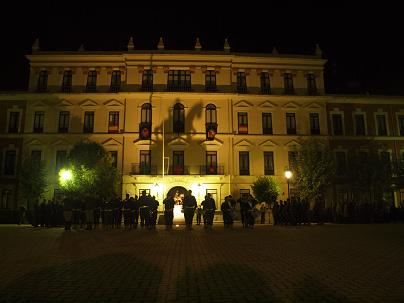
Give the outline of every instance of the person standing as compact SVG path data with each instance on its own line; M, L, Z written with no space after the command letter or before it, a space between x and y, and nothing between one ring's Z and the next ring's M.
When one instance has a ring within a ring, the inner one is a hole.
M210 193L209 193L205 196L205 200L202 203L203 207L203 211L206 217L205 224L204 228L212 228L213 224L214 214L216 209L215 200L212 198Z
M141 195L138 200L139 205L139 209L141 224L140 224L142 229L143 228L148 225L149 221L148 216L149 218L149 200L145 190L143 190Z
M199 204L196 210L196 215L197 225L200 225L201 221L202 214L202 210L200 205Z
M192 195L192 191L190 190L189 189L188 195L185 196L184 199L183 205L185 222L188 229L191 229L192 227L193 215L194 217L195 210L197 206L196 198Z
M224 201L221 205L221 210L223 214L224 227L229 227L233 226L233 208L231 202L231 196L226 196Z
M173 221L173 211L175 202L172 196L167 196L166 199L164 199L163 203L165 207L164 214L165 219L166 229L172 229Z
M261 222L261 224L265 224L266 207L266 206L265 202L262 202L260 206Z

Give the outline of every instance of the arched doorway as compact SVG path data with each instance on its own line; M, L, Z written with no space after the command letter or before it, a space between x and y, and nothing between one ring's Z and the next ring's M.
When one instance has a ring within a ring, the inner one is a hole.
M175 204L178 205L182 205L183 199L184 197L189 195L189 194L188 190L181 186L176 186L174 187L173 187L168 191L167 196L171 196L174 197Z
M182 210L182 206L184 197L189 195L188 190L181 186L176 186L174 187L173 187L168 191L167 196L173 196L174 198L175 203L174 208L174 214L173 223L177 225L178 224L183 224L185 223L184 216Z

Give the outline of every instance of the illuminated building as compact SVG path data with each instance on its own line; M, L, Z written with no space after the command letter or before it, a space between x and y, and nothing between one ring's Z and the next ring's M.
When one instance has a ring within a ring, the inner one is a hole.
M282 186L280 199L287 199L287 182L283 174L289 167L289 160L293 155L293 147L303 138L314 136L338 149L346 149L359 139L351 132L352 120L356 112L367 111L367 133L359 138L365 140L375 136L372 121L378 122L379 112L386 116L389 132L376 135L380 139L395 145L394 152L402 154L404 129L404 106L402 98L327 96L324 92L323 72L326 61L321 56L321 50L317 47L313 55L293 55L279 54L275 48L271 54L232 53L226 39L223 51L203 51L198 40L193 51L167 51L161 38L157 50L148 51L136 50L132 38L125 52L103 52L85 51L83 45L77 52L53 52L41 51L37 42L28 58L31 67L28 92L0 94L1 115L2 181L0 190L4 193L7 188L11 191L12 201L16 201L18 188L15 176L23 156L35 155L45 161L54 182L47 193L49 199L57 188L58 170L63 164L70 148L80 140L89 139L101 143L115 160L115 164L122 175L122 194L138 195L144 189L155 195L160 202L170 189L177 187L191 189L200 203L208 191L215 198L218 208L224 197L230 194L237 198L244 192L249 192L251 183L260 175L274 176ZM342 135L334 133L333 115L341 113L345 122ZM6 164L14 154L14 172L5 175Z

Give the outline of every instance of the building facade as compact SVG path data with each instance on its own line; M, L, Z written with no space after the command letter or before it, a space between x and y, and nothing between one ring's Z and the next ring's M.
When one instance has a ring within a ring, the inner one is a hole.
M2 170L0 190L2 194L2 207L18 207L18 169L24 157L40 157L46 164L50 177L47 198L52 198L58 187L58 172L65 162L69 151L76 142L88 139L101 143L111 156L122 177L122 194L138 195L144 189L161 201L172 188L191 189L200 204L206 193L211 193L219 206L224 197L231 194L236 198L250 191L250 187L257 177L266 175L275 177L282 186L280 199L286 199L288 194L284 172L288 167L295 147L302 139L314 136L337 151L347 152L376 139L384 143L392 161L400 160L404 151L404 98L328 96L324 93L323 71L325 62L318 47L313 56L280 55L275 51L271 54L232 54L227 44L223 52L201 51L197 45L195 51L179 52L165 50L161 40L156 51L136 51L130 42L127 52L87 52L82 49L76 52L43 52L36 47L27 57L30 63L29 90L23 93L4 93L0 95L1 158Z

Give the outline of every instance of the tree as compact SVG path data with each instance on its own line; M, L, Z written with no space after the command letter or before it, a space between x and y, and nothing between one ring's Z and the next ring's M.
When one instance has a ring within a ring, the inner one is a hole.
M294 181L301 199L307 199L311 201L317 200L323 196L326 187L330 185L335 172L335 161L329 148L326 144L316 139L310 138L303 141L301 145L297 150L297 156L293 164L294 168Z
M94 197L98 199L109 199L114 198L118 194L119 176L117 169L112 166L112 160L102 146L96 142L88 141L84 141L75 144L70 152L68 160L68 168L72 173L73 177L69 180L61 181L61 186L67 195L79 198L83 200L89 197Z
M47 173L44 166L43 162L35 159L30 158L26 158L23 162L19 175L20 186L21 192L21 197L27 201L27 207L31 208L33 202L39 201L46 189L47 185Z
M280 191L279 185L273 178L269 177L258 177L256 181L253 183L251 187L255 198L260 202L266 202L270 204L272 204L276 201Z

